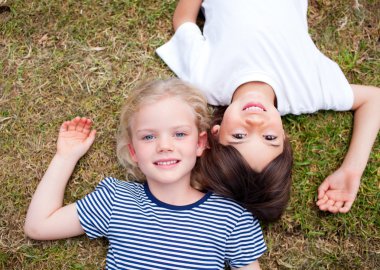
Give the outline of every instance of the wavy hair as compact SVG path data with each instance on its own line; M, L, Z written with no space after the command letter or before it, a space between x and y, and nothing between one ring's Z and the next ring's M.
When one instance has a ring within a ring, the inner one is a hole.
M187 83L179 79L172 78L165 80L154 80L142 83L134 89L130 91L125 103L122 108L117 137L117 156L119 161L126 169L127 175L133 175L137 180L144 181L145 177L137 165L130 156L128 149L128 144L130 144L132 140L131 123L132 119L142 106L153 103L165 98L172 97L178 97L188 104L193 109L195 116L195 122L199 132L206 131L209 127L210 118L209 111L207 107L207 100L199 90Z

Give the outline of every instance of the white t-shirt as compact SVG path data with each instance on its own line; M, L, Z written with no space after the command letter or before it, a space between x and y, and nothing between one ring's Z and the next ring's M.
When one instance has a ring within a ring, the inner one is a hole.
M307 0L289 0L285 1L273 0L203 0L202 7L206 19L203 34L196 24L187 22L180 26L170 41L157 49L157 53L180 78L191 83L201 89L207 97L209 103L213 105L226 105L230 104L233 93L242 84L252 81L261 81L270 84L276 93L278 110L282 115L290 113L294 114L311 113L320 110L350 110L353 104L353 91L338 65L322 54L315 45L308 33L307 20Z

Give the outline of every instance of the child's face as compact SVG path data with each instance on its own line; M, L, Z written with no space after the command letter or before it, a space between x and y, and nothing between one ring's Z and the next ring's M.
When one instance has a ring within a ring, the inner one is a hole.
M249 92L233 100L225 112L221 125L217 125L213 127L212 132L218 136L219 142L225 145L231 145L235 147L248 162L252 169L260 172L266 165L283 152L284 139L285 137L280 115L273 103L260 93L253 92Z
M150 184L155 185L184 183L189 185L191 172L195 164L197 156L202 155L207 138L205 132L199 134L195 121L195 114L193 110L187 103L176 97L167 97L156 102L147 104L141 107L139 111L133 116L131 124L132 136L132 144L129 145L130 154L133 160L138 163L139 168L144 174Z

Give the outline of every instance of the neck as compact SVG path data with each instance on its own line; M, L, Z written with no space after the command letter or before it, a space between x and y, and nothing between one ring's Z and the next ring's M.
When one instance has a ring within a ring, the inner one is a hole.
M196 202L204 196L204 193L201 192L192 187L191 187L189 183L177 183L165 184L153 182L148 180L149 189L154 196L159 200L167 204L179 206L188 205Z
M276 100L276 96L274 91L272 87L268 84L263 82L253 81L254 82L249 82L241 85L236 89L233 95L232 100L236 99L240 96L247 94L249 92L258 92L265 96L269 100L275 104Z

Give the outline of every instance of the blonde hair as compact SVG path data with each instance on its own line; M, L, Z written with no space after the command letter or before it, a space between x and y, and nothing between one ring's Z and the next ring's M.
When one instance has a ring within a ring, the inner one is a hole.
M125 103L122 108L117 138L117 155L119 162L126 168L127 178L130 174L140 181L144 181L145 177L137 165L132 159L128 150L128 146L132 141L131 122L136 113L145 105L151 103L156 102L164 98L173 97L177 97L184 101L193 109L195 116L195 122L199 132L206 131L209 127L210 118L207 106L207 101L206 99L199 90L179 79L173 78L172 79L162 80L155 80L142 83L130 92Z

